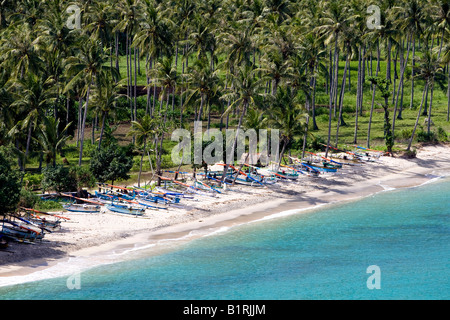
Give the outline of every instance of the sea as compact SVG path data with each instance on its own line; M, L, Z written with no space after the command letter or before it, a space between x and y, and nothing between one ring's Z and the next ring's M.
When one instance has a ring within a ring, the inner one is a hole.
M28 277L19 283L5 286L5 279L0 278L0 299L41 300L397 300L448 300L450 296L450 177L436 177L425 184L417 187L397 189L388 188L384 191L353 201L331 204L305 211L291 210L228 228L222 228L188 241L179 239L167 242L167 249L156 252L150 248L135 249L143 251L134 259L98 265L62 276L55 269L44 276Z

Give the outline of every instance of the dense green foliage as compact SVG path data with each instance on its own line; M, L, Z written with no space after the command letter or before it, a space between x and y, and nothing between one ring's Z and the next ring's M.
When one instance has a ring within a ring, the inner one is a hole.
M26 172L23 185L34 190L44 172L41 185L47 189L70 191L93 185L93 177L101 182L128 179L130 170L136 172L140 183L142 171L149 169L143 158L148 155L156 172L173 164L169 158L170 132L179 127L192 129L194 120L202 120L206 128L279 128L282 136L280 150L301 153L308 149L322 149L322 145L355 144L387 150L411 149L417 142L448 141L450 113L449 69L450 59L450 0L351 1L317 0L107 0L74 2L66 0L3 0L0 9L0 145L9 147L19 170ZM129 146L126 152L112 145ZM384 80L386 93L379 85ZM70 176L75 182L65 181Z
M109 181L113 183L117 180L125 180L129 178L128 174L132 166L132 158L129 152L116 145L109 145L93 152L90 162L90 169L97 181L103 183Z
M0 147L0 215L7 213L7 212L15 210L20 198L21 184L21 175L16 171L12 170L13 164L11 159L7 155L3 147Z

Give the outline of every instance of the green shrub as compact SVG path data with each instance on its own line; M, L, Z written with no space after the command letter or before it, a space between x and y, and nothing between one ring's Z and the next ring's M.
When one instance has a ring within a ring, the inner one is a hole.
M412 134L413 128L409 128L411 129L402 129L399 134L399 138L406 140L406 139L410 139Z
M422 130L417 133L417 138L418 142L436 142L437 140L436 133L433 131L431 131L428 135L428 132Z
M74 191L77 189L76 182L72 178L69 173L69 168L59 165L58 166L45 168L43 171L42 187L45 191L52 190L58 192L65 192Z
M43 174L33 174L27 173L24 175L23 182L23 188L27 189L28 190L37 190L41 188L41 184L43 179Z
M33 208L40 200L38 196L34 193L31 191L24 188L23 187L20 193L20 198L18 206L23 207L29 208Z
M441 127L438 128L437 136L439 141L443 142L447 142L448 140L448 135L446 131Z
M162 155L161 160L161 168L164 169L172 168L176 166L172 161L171 154L167 154L169 155Z

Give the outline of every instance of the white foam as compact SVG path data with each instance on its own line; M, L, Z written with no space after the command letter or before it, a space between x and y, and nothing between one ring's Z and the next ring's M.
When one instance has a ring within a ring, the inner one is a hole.
M383 188L384 190L382 191L389 191L396 190L396 188L385 185L384 186L381 182L381 180L377 185Z

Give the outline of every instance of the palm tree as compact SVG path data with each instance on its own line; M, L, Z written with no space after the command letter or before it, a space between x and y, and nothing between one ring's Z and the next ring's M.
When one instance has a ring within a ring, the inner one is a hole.
M178 76L176 71L173 65L173 57L165 57L156 62L155 69L152 69L150 74L153 75L155 83L158 84L161 88L159 115L161 115L165 95L167 99L166 102L166 109L165 113L164 122L166 119L169 106L170 91L172 91L172 95L174 99L176 85L178 82Z
M147 77L147 101L146 114L149 113L150 107L150 76L152 73L151 69L152 69L158 58L164 55L170 56L172 51L171 49L173 38L172 26L173 22L165 16L163 14L158 8L154 6L153 2L149 0L144 0L143 3L144 7L143 18L140 24L140 29L135 35L132 46L135 48L139 48L139 51L147 55L146 71ZM154 99L156 94L156 82L154 82ZM153 109L151 109L150 114L153 115Z
M218 70L214 71L212 70L211 66L208 62L208 60L202 59L195 61L194 65L188 70L187 81L189 89L188 90L189 97L186 101L187 105L194 96L201 98L200 99L200 108L197 114L197 108L195 109L196 121L200 121L205 107L209 100L208 97L213 96L215 92L217 92L219 83Z
M67 133L67 131L71 123L67 125L58 133L58 129L60 125L60 120L55 118L51 117L44 117L42 122L39 126L37 137L35 141L41 145L46 156L46 162L48 167L51 161L54 168L56 165L56 161L57 153L62 150L63 147L67 140L71 138Z
M112 32L125 32L126 36L126 48L127 66L128 92L128 97L134 97L134 108L131 99L130 104L131 120L136 120L136 102L137 78L136 74L137 72L136 68L137 50L134 50L134 64L135 68L134 77L135 82L134 85L134 94L132 89L133 85L132 81L133 77L132 73L133 69L132 65L131 46L131 41L138 31L139 21L139 14L140 10L139 5L140 4L138 0L120 0L117 4L117 9L120 13L120 19L114 28Z
M221 97L225 102L232 98L234 101L223 114L222 117L228 114L231 110L237 106L240 106L240 115L235 138L230 154L234 157L235 148L239 134L239 132L242 126L244 116L247 112L248 107L258 106L262 97L265 96L260 91L262 85L266 78L257 79L256 74L258 70L254 69L247 65L243 65L238 68L232 78L233 90L229 89L230 90ZM222 177L222 183L228 168L230 159L226 159L226 165L224 168L224 174Z
M339 39L342 32L347 26L351 18L348 7L345 6L343 2L335 0L329 2L322 2L323 17L320 20L320 25L313 30L323 37L325 45L330 44L334 39L334 57L332 62L330 60L330 64L334 65L334 71L332 66L330 66L330 82L329 105L328 141L326 151L326 158L328 154L331 136L331 129L332 111L334 108L334 116L336 114L338 79L339 48ZM331 60L331 50L330 52L330 58Z
M82 45L78 56L74 56L67 59L67 64L66 73L69 77L73 76L71 81L66 86L64 90L66 92L74 87L78 83L82 82L84 86L82 93L85 98L86 103L81 124L81 135L80 152L78 165L81 166L83 154L84 138L84 132L89 104L89 100L92 87L93 85L99 87L109 79L108 74L114 79L118 78L117 69L106 65L109 58L105 52L96 43L89 39L87 39Z
M227 55L225 63L232 69L236 66L240 66L243 64L248 65L252 64L251 56L255 48L255 44L252 38L252 32L255 30L248 26L241 29L233 29L229 31L222 32L219 40L222 44L221 51L226 53Z
M389 118L389 104L388 100L390 95L389 86L389 82L386 78L374 77L369 77L368 80L375 86L380 90L382 98L384 99L384 104L380 105L384 108L384 129L385 141L388 153L392 155L392 148L394 144L394 138L393 134L391 130L391 126Z
M280 88L275 99L270 111L269 121L273 128L280 130L282 146L278 166L279 166L283 158L285 151L293 141L296 136L304 136L307 131L307 122L308 114L304 106L300 105L294 91L287 87L286 89Z
M27 134L26 147L24 156L25 158L25 163L29 153L31 139L32 137L32 133L44 115L44 111L50 104L54 100L55 92L52 87L54 83L53 79L43 79L33 74L27 74L25 78L14 82L10 88L15 94L15 101L10 106L19 110L25 117L16 124L11 130L26 130Z
M113 110L117 108L117 104L122 97L126 95L120 94L120 90L122 89L125 84L123 80L119 82L112 81L112 76L103 85L97 88L94 92L92 99L92 104L98 111L101 115L101 120L102 122L100 135L98 141L98 149L100 150L105 129L106 120Z
M427 47L423 54L425 54L419 60L420 64L418 68L418 72L417 77L425 80L425 85L422 100L411 138L408 145L407 151L409 151L411 146L421 113L422 109L423 99L425 92L427 92L429 88L431 91L431 97L430 99L427 122L427 132L430 136L431 122L431 111L433 99L433 92L435 81L442 81L445 76L441 73L442 69L440 66L440 59L436 54L431 52Z
M415 55L415 48L416 38L420 36L423 32L423 25L426 19L424 7L421 0L410 0L406 1L403 1L401 5L393 7L392 10L395 16L395 23L397 27L407 35L408 52L410 47L412 47L412 65L411 92L410 109L413 106L414 90ZM401 114L402 106L400 106L399 119L401 119ZM404 64L406 67L408 56ZM402 81L402 77L400 81Z
M142 146L142 153L140 161L140 167L138 177L138 187L140 187L140 182L142 170L143 158L145 154L148 139L156 133L156 129L159 125L159 118L155 117L152 118L150 115L146 115L139 121L131 121L131 128L127 135L136 137L136 144Z
M26 23L25 25L21 27L11 28L12 30L5 31L0 42L0 55L1 67L12 71L12 77L19 79L23 79L26 73L31 72L37 74L43 67L43 63L39 53L39 44L41 40L41 37L36 37Z

